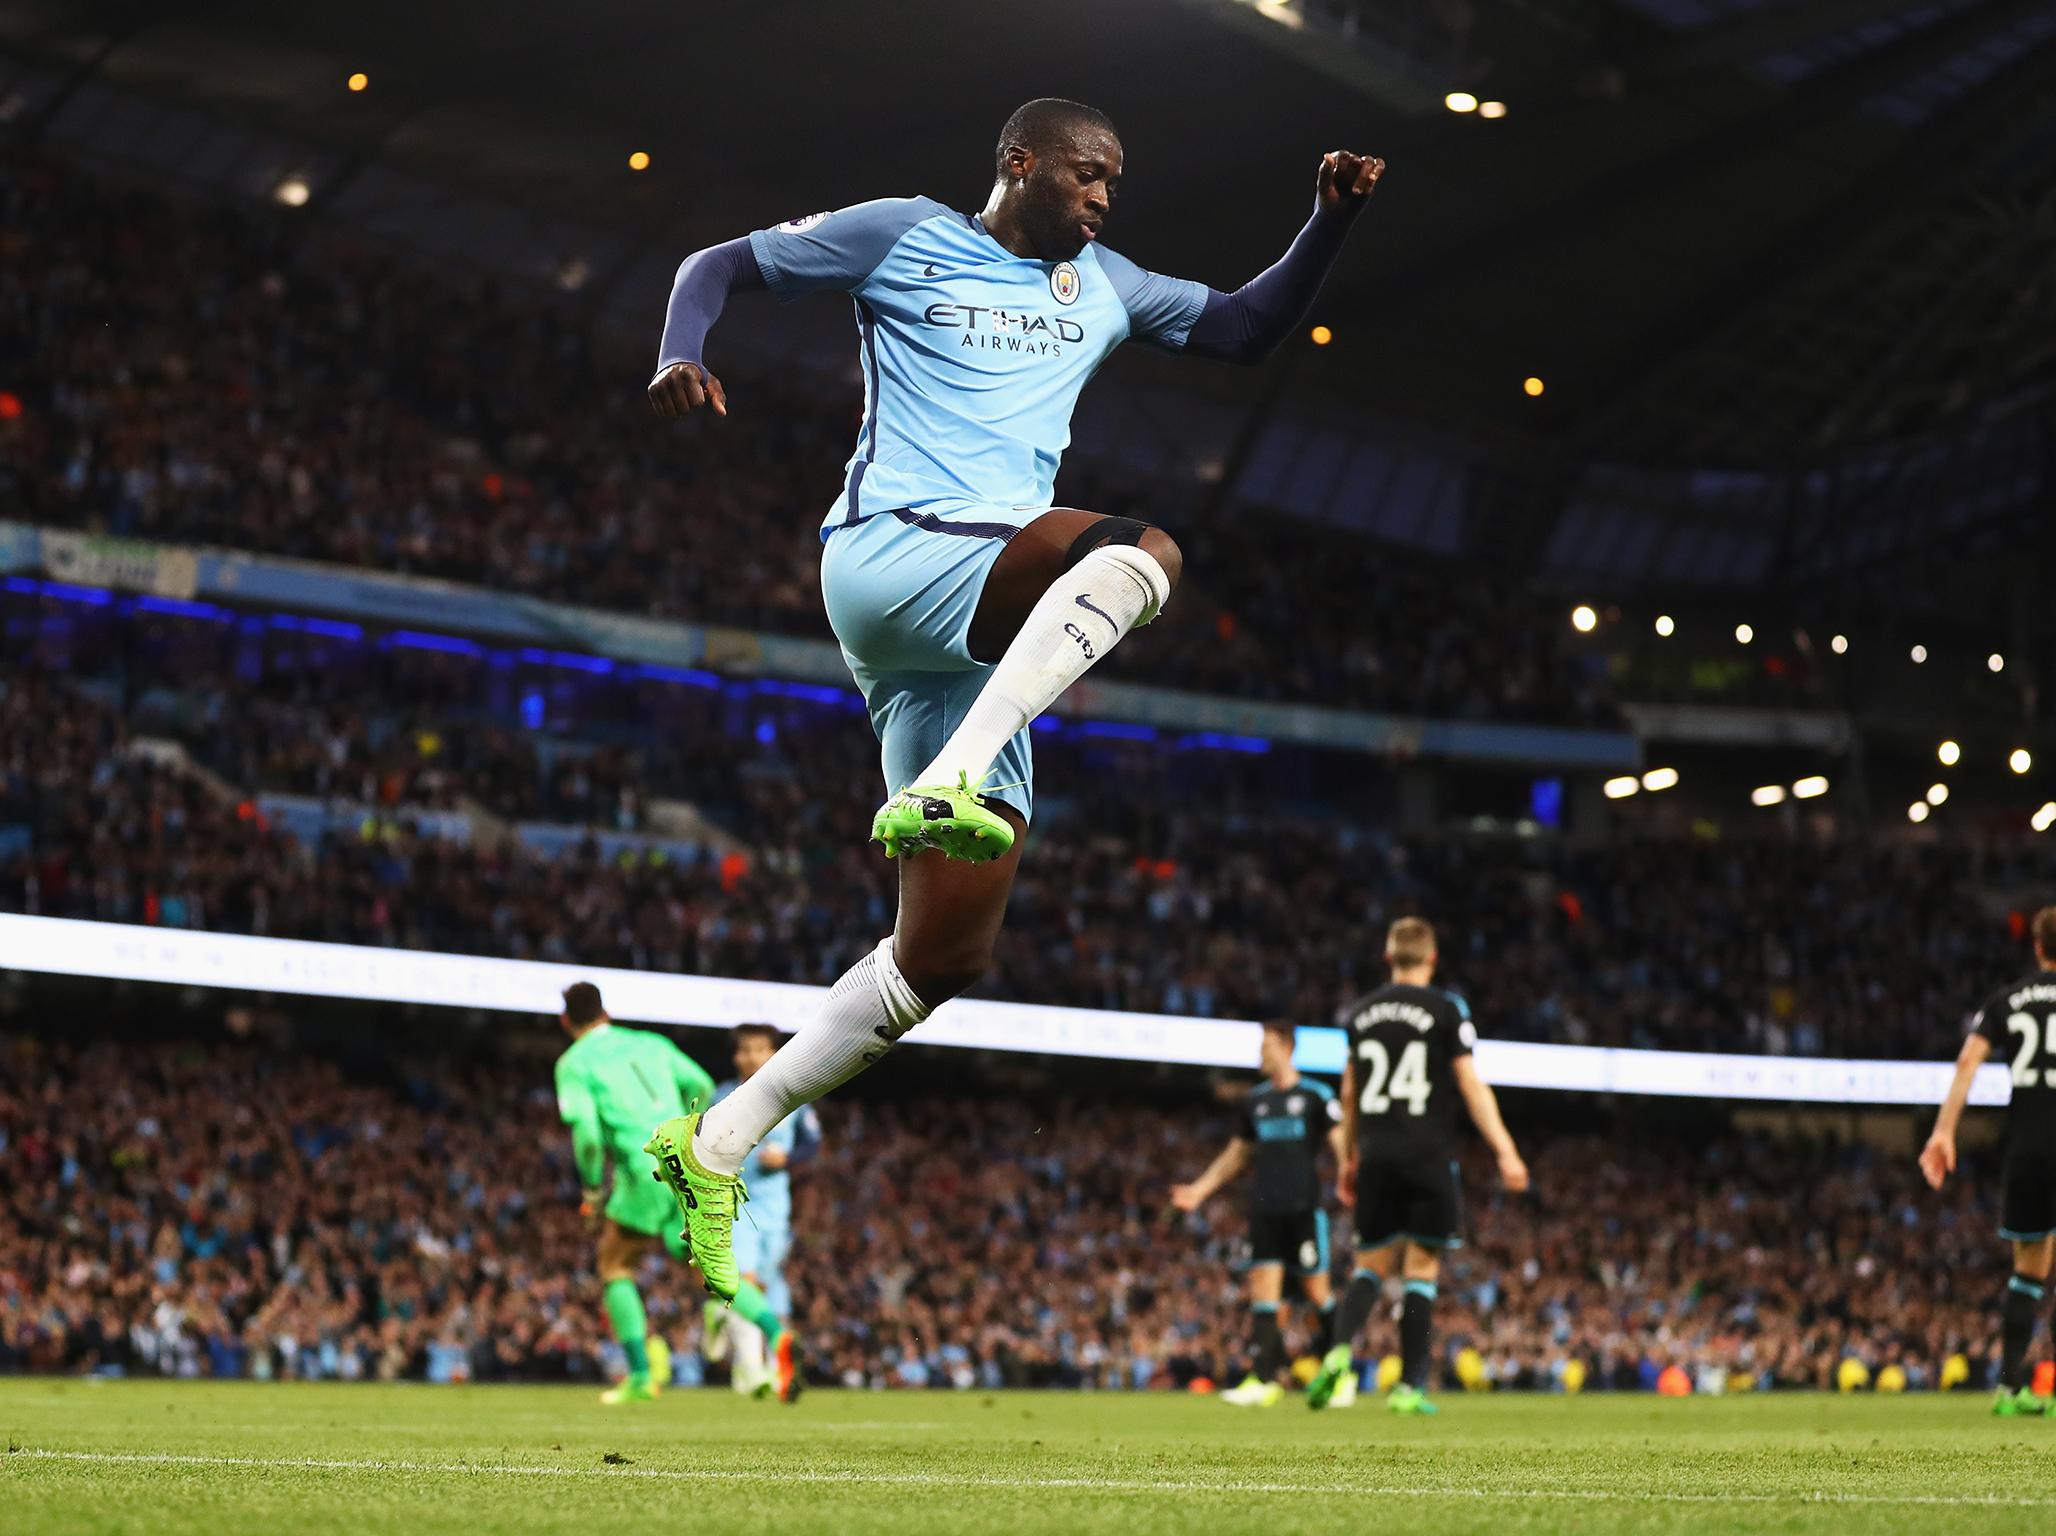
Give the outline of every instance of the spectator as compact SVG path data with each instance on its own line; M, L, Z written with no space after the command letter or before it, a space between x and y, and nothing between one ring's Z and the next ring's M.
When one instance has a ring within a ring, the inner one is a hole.
M2021 967L2021 949L1990 895L2050 880L2044 851L1798 843L1771 836L1726 842L1627 839L1604 849L1394 839L1351 807L1294 804L1267 791L1263 758L1167 764L1167 748L1125 743L1083 765L1058 763L1052 782L1094 784L1091 806L1045 798L1036 856L1024 862L985 996L1174 1014L1317 1021L1382 978L1380 957L1362 938L1409 911L1430 914L1449 934L1443 977L1467 993L1488 1035L1582 1044L1775 1054L1946 1058L1978 989ZM710 694L674 706L702 722L677 745L580 750L573 786L553 785L532 748L491 727L448 727L433 758L394 769L411 804L380 793L348 831L306 847L267 824L247 795L302 771L289 716L257 716L258 739L231 723L195 743L220 766L249 761L260 778L223 798L202 781L133 752L127 722L96 699L33 667L0 665L0 911L787 981L827 982L893 921L893 868L858 841L876 797L875 749L860 714L795 702L767 740ZM637 819L622 809L689 795L742 842L744 850L647 848L608 858L588 835L552 859L507 836L446 841L412 812L455 796L474 797L508 814L551 809L605 830ZM1162 790L1171 772L1209 773L1204 792L1177 796L1205 812L1166 817ZM342 782L384 781L342 747Z
M0 1140L12 1174L0 1196L0 1369L285 1379L596 1380L614 1367L567 1143L555 1126L545 1062L387 1060L373 1080L355 1080L316 1055L242 1044L61 1042L12 1035L0 1042ZM1446 1269L1437 1331L1445 1378L1466 1350L1498 1386L1553 1391L1574 1359L1597 1388L1645 1389L1671 1363L1707 1385L1826 1386L1841 1359L1902 1363L1917 1386L1935 1384L1942 1360L1961 1352L1988 1374L1996 1351L1993 1180L1972 1176L1931 1195L1907 1158L1883 1160L1867 1149L1726 1135L1706 1141L1645 1129L1534 1138L1535 1199L1482 1201L1469 1245ZM1167 1226L1169 1186L1228 1131L1218 1105L1044 1104L955 1093L943 1099L840 1100L828 1132L837 1150L797 1180L792 1286L815 1380L930 1390L1019 1386L1180 1387L1225 1371L1241 1347L1241 1214L1233 1201ZM687 1359L697 1337L696 1286L673 1270L648 1287L653 1325ZM1390 1352L1389 1327L1374 1322L1368 1349ZM508 1138L514 1121L533 1122L542 1135Z

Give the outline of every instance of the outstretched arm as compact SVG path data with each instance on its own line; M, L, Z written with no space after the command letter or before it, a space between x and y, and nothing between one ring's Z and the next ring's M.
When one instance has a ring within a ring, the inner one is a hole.
M697 251L681 264L675 278L661 341L658 371L648 390L653 409L659 416L679 416L710 403L718 415L726 415L725 391L702 363L705 339L731 293L765 288L766 282L747 236Z
M608 1159L607 1151L597 1118L577 1120L571 1124L574 1160L586 1203L596 1205L603 1196L607 1181Z
M556 1074L556 1088L561 1118L571 1131L574 1161L582 1192L582 1210L595 1220L604 1204L609 1160L596 1102L586 1081L560 1061Z
M1982 1033L1974 1033L1967 1037L1959 1053L1952 1083L1938 1113L1933 1131L1919 1158L1920 1167L1931 1188L1940 1189L1949 1173L1955 1170L1957 1157L1956 1132L1976 1075L1990 1055L1991 1043Z
M1252 1148L1249 1139L1233 1138L1195 1182L1173 1186L1172 1205L1179 1210L1188 1212L1196 1210L1247 1166Z
M1280 261L1230 295L1211 290L1184 348L1189 352L1234 362L1253 363L1268 357L1303 321L1340 252L1356 216L1365 205L1385 167L1382 159L1337 151L1325 155L1320 166L1316 210Z
M1528 1171L1501 1116L1494 1093L1478 1074L1472 1057L1467 1054L1455 1059L1451 1065L1455 1080L1473 1121L1495 1154L1502 1178L1510 1192L1524 1191L1529 1181Z
M648 388L652 406L660 416L678 416L710 403L719 415L726 415L726 392L707 372L702 356L706 334L732 293L767 288L785 301L815 292L839 290L858 294L898 239L923 219L947 212L942 205L924 198L874 200L834 212L808 215L695 253L680 266L668 308L657 375Z

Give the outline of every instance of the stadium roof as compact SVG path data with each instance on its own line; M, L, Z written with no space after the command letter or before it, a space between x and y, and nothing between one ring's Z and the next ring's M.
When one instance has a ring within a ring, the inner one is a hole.
M601 1L577 7L481 0L315 7L195 0L171 18L149 3L5 0L0 48L42 71L30 114L70 110L101 85L235 117L307 145L316 192L370 223L414 223L434 249L484 240L532 243L540 266L578 258L602 296L657 292L684 250L767 222L868 196L924 191L966 207L981 199L998 122L1024 95L1062 93L1101 104L1124 129L1131 182L1114 243L1143 262L1232 287L1274 256L1306 207L1317 152L1339 144L1379 151L1393 164L1374 215L1320 313L1338 342L1295 360L1291 391L1403 412L1526 445L1548 487L1515 551L1538 553L1594 460L1642 471L1746 471L1720 483L1721 521L1757 536L1766 557L1835 540L1849 516L1923 484L2003 483L2025 505L2049 482L2047 404L2056 370L2056 0L1479 0L1451 7L1338 0L1051 0L1030 10L911 0L885 7L793 0L774 8ZM147 136L158 159L220 151L134 120L92 131ZM451 185L507 200L525 217L459 220ZM1444 109L1452 89L1508 104L1499 119ZM1996 457L1980 450L1993 420L2035 421ZM1248 380L1200 368L1195 388L1246 393ZM1821 475L1858 487L1814 509ZM1946 511L1923 504L1921 529L1947 533ZM341 84L356 69L372 79L359 96Z

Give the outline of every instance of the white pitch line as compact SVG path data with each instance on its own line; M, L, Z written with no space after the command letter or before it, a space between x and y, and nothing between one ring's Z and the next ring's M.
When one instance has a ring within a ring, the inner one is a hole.
M537 1466L503 1463L421 1462L378 1459L224 1456L171 1453L130 1453L24 1449L0 1457L0 1466L27 1460L113 1465L153 1465L480 1476L750 1482L996 1490L1076 1490L1113 1492L1275 1494L1462 1499L1501 1502L1536 1500L1638 1503L2056 1508L2056 1497L1985 1495L1866 1494L1819 1491L1713 1493L1550 1488L1508 1489L1427 1485L1421 1486L1160 1479L968 1476L934 1473L810 1472L785 1470L769 1475L757 1471Z

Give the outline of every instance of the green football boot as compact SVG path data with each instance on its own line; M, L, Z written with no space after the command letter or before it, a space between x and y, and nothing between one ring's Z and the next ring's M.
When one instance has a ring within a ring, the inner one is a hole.
M602 1393L600 1399L602 1405L611 1406L652 1402L657 1398L658 1390L649 1380L638 1381L631 1378Z
M1337 1344L1323 1357L1320 1368L1308 1385L1306 1395L1308 1407L1318 1410L1327 1407L1336 1394L1338 1386L1353 1370L1353 1359L1351 1349L1347 1344Z
M1421 1389L1403 1382L1394 1387L1387 1400L1387 1407L1390 1412L1409 1415L1434 1415L1440 1411Z
M1998 1392L1993 1404L1992 1412L1999 1416L2047 1416L2049 1409L2049 1400L2038 1396L2028 1387L2023 1387L2014 1392L2009 1392L2002 1387Z
M692 1153L692 1139L701 1117L695 1113L662 1122L642 1149L659 1164L653 1176L670 1188L685 1219L684 1238L707 1291L723 1301L733 1301L741 1281L733 1251L733 1221L748 1192L739 1176L716 1174L702 1167Z
M946 857L980 864L1002 856L1012 847L1016 836L1012 827L969 783L967 774L960 774L956 787L930 785L905 787L889 799L874 815L872 840L883 844L887 858L904 857L925 849L936 849Z

